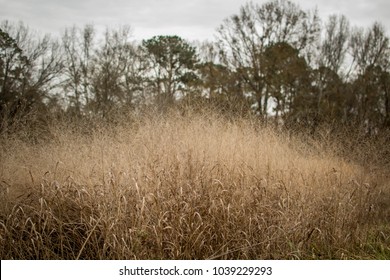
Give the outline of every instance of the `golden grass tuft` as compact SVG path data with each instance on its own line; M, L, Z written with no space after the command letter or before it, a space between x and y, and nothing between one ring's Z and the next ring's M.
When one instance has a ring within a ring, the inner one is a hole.
M386 172L374 173L359 165L336 156L328 150L322 150L262 126L250 119L229 120L214 113L169 113L137 118L126 118L112 126L97 124L84 130L73 124L62 123L51 128L52 139L48 142L32 144L15 139L3 142L0 164L0 259L374 259L390 257L390 229L388 225L390 210L390 184Z

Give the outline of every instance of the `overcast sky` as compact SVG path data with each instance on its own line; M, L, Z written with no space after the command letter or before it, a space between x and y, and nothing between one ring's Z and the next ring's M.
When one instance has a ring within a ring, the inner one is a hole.
M46 33L58 34L68 27L75 25L81 27L86 24L93 24L100 29L107 27L116 27L120 25L127 24L132 27L135 39L147 39L155 35L178 35L189 40L197 40L212 39L216 28L222 23L223 19L238 12L240 7L248 0L0 0L0 20L22 21L33 29ZM389 35L390 27L390 0L292 0L305 9L313 9L317 7L322 19L326 19L329 15L334 13L346 15L353 25L368 26L375 21L383 23ZM256 3L263 3L267 0L252 0Z

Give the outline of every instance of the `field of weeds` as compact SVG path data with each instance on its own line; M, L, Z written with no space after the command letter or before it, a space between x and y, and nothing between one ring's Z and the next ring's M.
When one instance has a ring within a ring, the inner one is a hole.
M368 168L358 162L340 156L337 150L317 141L308 143L290 135L260 125L251 118L232 120L214 114L173 113L151 116L133 117L110 126L97 123L90 125L61 122L50 127L49 140L33 143L10 137L1 143L0 162L0 259L386 259L390 258L390 179L386 168Z

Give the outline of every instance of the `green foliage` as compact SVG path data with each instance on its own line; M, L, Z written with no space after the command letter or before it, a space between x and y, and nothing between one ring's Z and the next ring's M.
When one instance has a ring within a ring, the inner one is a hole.
M6 32L0 28L0 109L1 111L3 106L12 105L10 104L14 102L21 96L18 96L23 88L24 81L27 77L24 70L28 63L27 58L23 54L23 52L17 44L15 40Z
M156 36L148 40L143 40L142 45L148 61L149 61L151 70L153 74L150 78L151 85L156 91L158 103L164 105L173 103L177 94L186 95L186 90L191 83L197 80L197 76L195 72L197 62L196 51L194 47L178 36Z
M288 114L294 114L296 110L296 98L299 98L299 94L305 94L309 84L308 74L309 72L308 66L305 60L299 56L299 51L290 45L284 42L280 42L266 48L261 57L262 62L261 66L261 70L264 74L264 81L267 93L275 100L276 104L274 109L276 116Z

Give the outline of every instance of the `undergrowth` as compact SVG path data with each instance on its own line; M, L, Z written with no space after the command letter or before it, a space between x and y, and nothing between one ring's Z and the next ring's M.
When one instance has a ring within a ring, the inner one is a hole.
M250 118L229 119L213 113L170 113L124 117L113 125L96 122L71 123L62 121L52 123L43 141L30 142L15 136L1 141L0 180L0 259L386 259L390 258L390 229L389 225L390 191L388 167L372 168L353 158L348 150L325 137L307 141L262 125Z

